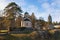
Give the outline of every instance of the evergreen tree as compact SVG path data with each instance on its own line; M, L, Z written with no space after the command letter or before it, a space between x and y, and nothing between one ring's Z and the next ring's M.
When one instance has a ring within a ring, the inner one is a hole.
M21 15L17 17L16 20L16 26L17 28L21 27L22 16Z
M10 24L10 27L15 27L15 22L16 16L18 16L22 11L20 7L14 2L9 3L7 6L6 6L4 10L5 11L4 14L5 18L6 16L6 20L9 20Z
M31 16L32 24L33 29L35 26L36 18L33 12Z
M41 16L39 19L39 24L41 29L43 29L44 26L45 28L45 22L43 18Z
M48 29L53 29L54 28L52 22L52 18L50 14L49 13L48 20Z
M49 13L48 20L48 24L52 24L52 18L50 14Z

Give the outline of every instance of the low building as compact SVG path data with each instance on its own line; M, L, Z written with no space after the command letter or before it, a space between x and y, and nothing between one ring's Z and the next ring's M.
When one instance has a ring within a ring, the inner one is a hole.
M59 30L60 26L60 25L54 25L54 28L58 28Z

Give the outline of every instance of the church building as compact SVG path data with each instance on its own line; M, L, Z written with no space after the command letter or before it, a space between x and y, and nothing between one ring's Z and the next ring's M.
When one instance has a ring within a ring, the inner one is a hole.
M21 22L21 27L25 27L30 28L32 27L31 18L30 20L29 15L26 11L23 18L23 20Z

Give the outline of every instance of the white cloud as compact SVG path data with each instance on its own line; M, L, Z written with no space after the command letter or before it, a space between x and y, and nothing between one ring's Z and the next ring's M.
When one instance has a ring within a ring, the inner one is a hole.
M0 0L0 10L4 9L5 5L6 7L6 2L5 1L7 0Z
M38 14L40 13L38 7L34 5L29 5L27 8L27 12L31 13L30 14L34 13L37 18L41 15Z
M29 5L27 9L28 12L32 13L33 12L37 13L38 9L39 8L34 5Z
M41 13L41 16L43 16L45 20L47 20L47 18L50 13L52 15L52 19L53 21L60 21L60 0L53 0L53 2L51 2L51 4L46 0L43 3L42 0L39 0L40 3L43 9L46 10L44 12ZM41 2L40 2L41 1ZM42 2L42 3L41 2Z
M25 0L19 0L18 2L17 0L14 0L14 2L16 2L19 6L25 6L26 4ZM17 1L17 2L16 1Z
M39 11L37 6L33 5L29 5L26 7L22 8L25 13L26 11L31 15L33 11L35 14L38 14L38 10Z
M18 0L20 1L14 0L7 0L9 1L5 0L0 0L0 10L2 10L11 2L16 2L16 3L20 5L18 6L22 6L26 5L26 2L23 0Z

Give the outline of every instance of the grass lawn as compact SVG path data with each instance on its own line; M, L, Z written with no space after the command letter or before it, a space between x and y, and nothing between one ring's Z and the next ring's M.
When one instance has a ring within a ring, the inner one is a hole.
M5 40L32 40L31 37L26 36L22 37L20 37L9 35L7 35L2 38Z
M35 30L34 32L27 34L12 34L3 36L3 39L8 40L38 40L36 39L40 40L40 38L36 38L37 34ZM51 36L50 40L60 40L60 32L56 31L58 32L54 32L56 33L52 34L52 38Z
M0 39L5 40L31 40L33 39L29 36L31 32L27 32L24 34L8 34L3 36L2 35Z

